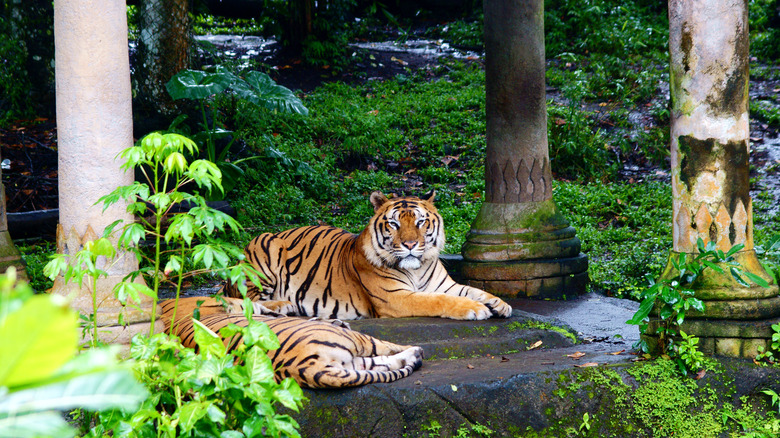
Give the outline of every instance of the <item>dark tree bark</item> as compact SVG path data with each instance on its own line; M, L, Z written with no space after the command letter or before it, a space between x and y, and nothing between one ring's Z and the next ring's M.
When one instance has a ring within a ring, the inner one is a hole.
M190 60L191 24L189 18L190 0L144 0L139 2L138 21L138 51L134 67L133 82L136 99L136 110L142 115L156 115L169 116L177 112L178 108L166 91L165 85L174 74L189 67Z

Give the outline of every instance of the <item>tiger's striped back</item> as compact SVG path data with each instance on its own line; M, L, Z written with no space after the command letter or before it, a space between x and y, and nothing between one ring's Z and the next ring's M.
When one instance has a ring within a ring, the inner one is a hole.
M356 386L372 383L387 383L406 377L422 365L422 348L398 345L326 322L289 317L270 317L253 314L253 319L266 323L279 339L280 348L268 352L276 371L276 380L292 377L302 386L313 388L327 388ZM241 312L241 300L227 299L228 309L215 300L195 297L180 299L175 324L172 323L174 306L173 300L161 302L162 318L168 330L173 325L173 333L180 337L185 347L196 348L194 340L194 329L191 316L200 299L200 322L215 332L232 323L246 328L248 321L243 314L229 312ZM241 338L235 337L223 340L230 349L240 345Z

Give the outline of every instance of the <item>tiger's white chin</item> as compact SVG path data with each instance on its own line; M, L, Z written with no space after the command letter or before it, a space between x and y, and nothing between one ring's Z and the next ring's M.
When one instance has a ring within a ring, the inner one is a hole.
M413 256L407 256L399 261L398 268L404 270L413 270L417 269L421 267L421 260Z

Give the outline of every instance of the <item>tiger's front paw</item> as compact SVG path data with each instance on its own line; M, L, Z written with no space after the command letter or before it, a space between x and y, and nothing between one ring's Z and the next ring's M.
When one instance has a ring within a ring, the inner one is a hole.
M512 312L512 307L498 297L494 297L485 303L484 303L490 310L493 315L498 317L507 318L511 316Z
M276 316L289 316L296 315L296 307L289 301L281 300L279 301L254 301L252 302L254 314Z
M456 309L444 316L452 319L465 320L482 320L490 318L492 314L490 309L485 305L475 301L469 300L464 300L464 302Z

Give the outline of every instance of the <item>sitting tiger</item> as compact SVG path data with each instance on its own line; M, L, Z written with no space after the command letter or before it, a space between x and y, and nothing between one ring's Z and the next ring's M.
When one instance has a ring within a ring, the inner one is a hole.
M365 229L358 236L330 226L311 226L293 229L275 234L265 233L253 239L245 249L246 260L263 274L262 289L247 283L247 296L270 306L281 307L291 305L296 315L344 319L425 316L442 317L463 320L482 320L492 316L509 317L513 309L503 300L477 288L458 284L449 276L438 257L445 243L442 218L433 204L434 191L423 197L396 197L388 199L382 192L375 192L369 198L376 211ZM227 284L225 296L242 297L236 285Z
M387 383L406 377L421 366L423 355L421 347L399 345L377 339L330 322L310 320L284 316L276 317L253 314L253 319L266 323L279 339L281 348L267 352L273 364L278 382L290 376L302 386L312 388L329 388L357 386L372 383ZM198 307L200 314L200 322L215 332L231 323L244 327L249 323L243 313L243 300L223 297L224 304L213 298L197 297L180 298L177 309L174 299L161 302L162 318L166 329L179 337L185 347L196 348L192 318L194 310ZM240 344L240 339L231 338L223 340L226 346L234 348Z

